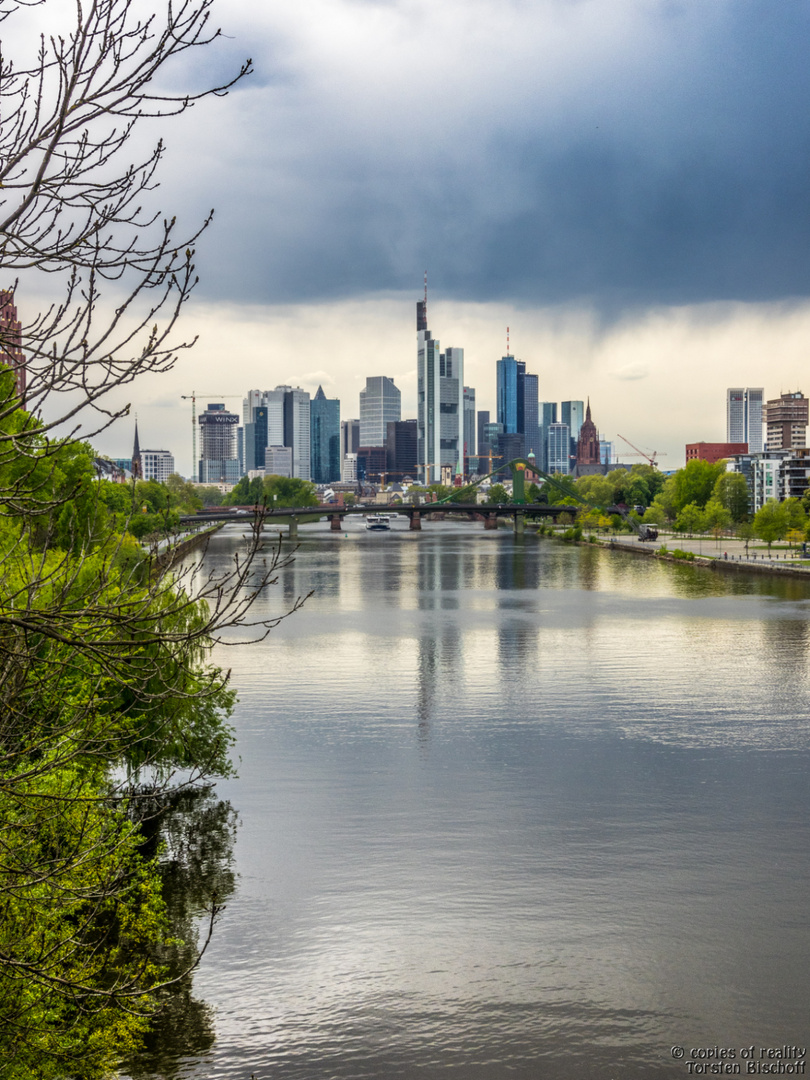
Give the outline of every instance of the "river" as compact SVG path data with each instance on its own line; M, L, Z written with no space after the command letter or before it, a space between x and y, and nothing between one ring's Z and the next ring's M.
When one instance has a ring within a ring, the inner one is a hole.
M696 1075L699 1063L790 1063L790 1047L807 1045L810 992L810 788L808 784L810 591L804 582L715 572L464 525L432 522L413 534L402 520L390 534L366 533L356 519L337 535L324 525L302 527L295 560L260 604L270 614L313 589L305 606L261 643L219 650L216 660L233 669L239 778L218 784L217 794L238 816L231 866L235 884L194 984L216 1035L160 1072L161 1076L269 1080L507 1080L625 1080ZM206 563L222 568L243 541L228 528L212 541Z

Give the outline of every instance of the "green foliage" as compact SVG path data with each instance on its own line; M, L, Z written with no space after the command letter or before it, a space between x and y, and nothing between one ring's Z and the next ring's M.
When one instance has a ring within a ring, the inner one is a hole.
M675 525L676 530L691 535L695 533L703 532L707 528L706 517L702 509L695 503L690 503L683 507L679 513Z
M674 559L686 561L694 561L695 557L695 553L676 548L669 552Z
M770 500L756 512L753 521L753 530L755 535L767 543L769 552L773 541L784 539L791 527L791 509L785 504Z
M507 489L501 483L497 483L490 486L487 501L494 504L505 504L511 501Z
M705 526L708 529L718 534L722 531L730 527L732 520L732 515L729 509L721 503L719 499L713 497L707 503L703 513Z
M734 523L739 523L747 519L749 507L749 498L747 482L742 474L734 472L724 472L717 480L714 487L712 497L721 503L729 512Z
M694 505L702 510L712 496L716 482L725 472L725 465L721 462L712 464L701 460L693 460L688 462L684 468L676 472L673 477L672 506L677 515L688 505Z

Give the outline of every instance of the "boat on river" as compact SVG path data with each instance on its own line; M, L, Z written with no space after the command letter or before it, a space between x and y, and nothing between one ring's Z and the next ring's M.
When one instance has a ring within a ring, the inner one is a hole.
M382 514L368 515L365 522L365 529L372 531L386 531L390 530L390 519L388 515Z

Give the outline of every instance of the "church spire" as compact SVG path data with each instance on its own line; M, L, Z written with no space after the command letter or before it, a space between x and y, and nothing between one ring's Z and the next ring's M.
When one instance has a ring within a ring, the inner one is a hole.
M133 450L132 457L132 478L143 479L143 474L139 441L137 418L136 416L135 425L135 429Z

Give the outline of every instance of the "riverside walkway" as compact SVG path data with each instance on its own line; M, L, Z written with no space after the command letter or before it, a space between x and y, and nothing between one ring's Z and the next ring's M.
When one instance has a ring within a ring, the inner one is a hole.
M598 537L598 544L637 553L641 550L649 554L660 553L664 547L670 555L676 549L694 554L696 561L730 563L756 571L768 571L787 572L810 576L810 558L802 557L800 550L773 546L769 555L767 548L761 541L752 541L746 546L744 541L733 538L721 537L717 540L713 537L687 536L673 532L672 534L660 534L656 542L641 542L633 535L624 534L616 536L604 535Z

